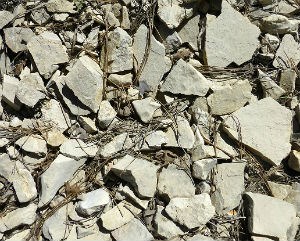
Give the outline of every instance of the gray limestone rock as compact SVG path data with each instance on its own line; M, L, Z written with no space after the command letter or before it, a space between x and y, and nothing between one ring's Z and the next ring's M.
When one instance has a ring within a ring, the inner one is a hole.
M27 48L26 44L29 42L34 35L33 31L29 28L17 27L14 27L10 28L5 28L4 30L5 42L10 49L15 53L26 50Z

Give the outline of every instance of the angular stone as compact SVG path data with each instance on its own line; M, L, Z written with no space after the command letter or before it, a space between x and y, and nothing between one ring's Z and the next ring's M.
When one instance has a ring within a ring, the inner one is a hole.
M45 98L46 98L46 89L44 85L44 83L42 79L38 73L29 73L22 75L23 71L21 74L22 76L18 86L18 90L16 96L19 101L23 104L31 108L32 108L41 100Z
M2 97L3 101L16 110L19 110L21 106L21 104L16 98L17 90L18 92L19 80L16 78L5 74L3 75L2 88L2 93L3 93Z
M135 218L135 214L136 215L141 211L128 203L123 201L118 204L108 211L100 216L100 221L102 222L102 226L106 229L110 231L117 229L128 223Z
M297 231L297 227L299 224L299 218L296 217L296 212L295 207L291 204L281 200L269 196L256 193L247 192L245 193L246 207L246 211L248 211L248 227L250 233L259 235L275 237L279 240L294 240L295 235Z
M206 32L206 36L204 56L205 64L212 66L225 67L232 63L239 65L250 60L252 57L259 44L258 38L260 34L259 28L253 24L245 17L231 6L227 1L222 1L222 12L215 20L207 21Z
M46 23L51 17L48 12L47 12L45 8L39 8L35 10L32 10L31 15L30 15L32 20L36 23L41 25Z
M149 201L150 200L139 199L141 198L137 197L133 190L128 186L122 186L122 184L121 184L118 189L118 191L121 195L126 197L126 198L130 199L131 202L135 204L139 207L143 209L146 209L148 205Z
M205 96L209 89L211 84L209 80L207 80L204 76L188 63L181 59L179 59L176 64L175 64L166 78L159 91L165 92L169 92L175 94L192 95L201 96Z
M294 33L297 31L299 23L297 21L288 19L287 17L279 14L272 14L268 16L261 18L259 22L259 26L262 31L271 34L278 35L290 33Z
M279 199L284 200L292 190L292 186L283 184L276 183L274 182L268 181L268 184L274 197L278 198Z
M224 121L224 129L230 136L232 138L238 141L240 135L242 143L249 147L252 151L267 161L274 165L279 165L284 158L287 157L291 149L290 141L292 116L291 111L282 106L270 97L269 97L253 103L236 111Z
M60 131L54 128L49 131L45 131L47 132L43 133L43 136L49 146L54 147L58 147L66 141L67 139Z
M147 229L144 224L139 221L138 219L134 218L133 220L121 227L115 230L111 233L113 237L116 241L129 241L138 240L147 241L151 241L153 240L153 236L151 234Z
M28 205L27 206L18 208L8 213L0 218L0 232L3 233L6 231L8 231L20 226L25 225L29 225L33 224L36 219L36 215L37 205L32 203Z
M292 153L291 151L290 156L288 162L289 167L295 171L300 172L300 152L296 151L297 150L292 150Z
M13 28L5 28L4 30L5 42L10 49L15 53L26 50L27 49L26 45L31 39L34 35L33 31L29 28L15 27L11 27Z
M248 80L232 80L225 82L215 82L212 87L213 93L207 97L207 101L210 108L210 113L214 115L222 115L229 114L237 110L242 107L248 102L250 101L251 97L251 92L252 88Z
M174 165L170 165L166 168L163 168L159 174L158 182L157 187L158 195L162 196L165 200L169 201L174 198L177 197L191 197L195 195L195 187L191 178L184 170L179 169Z
M17 233L10 237L11 238L6 239L6 241L26 241L26 239L30 233L30 229L24 229L26 230Z
M155 131L148 134L147 135L145 138L145 141L147 145L150 149L156 148L160 148L163 145L167 143L167 140L166 133L160 130L156 131Z
M60 147L60 153L68 157L78 159L90 157L94 157L96 154L98 150L98 146L93 143L84 143L82 140L78 139L67 139Z
M149 123L152 119L155 112L157 110L162 106L151 97L149 97L141 100L136 100L132 102L134 108L141 120L145 123Z
M55 127L55 128L61 132L63 132L71 126L71 122L69 116L65 111L61 104L56 100L55 99L51 99L43 105L41 109L42 115L41 119L47 123Z
M154 196L156 190L157 180L157 172L159 167L148 161L143 159L133 157L129 155L127 155L122 158L118 160L118 161L111 169L112 173L113 172L122 179L129 182L138 194L141 197L150 198Z
M164 211L164 207L158 205L156 211L156 213L154 219L154 223L155 229L157 234L163 238L165 238L169 239L175 236L182 235L183 233L183 231L172 221L167 217Z
M213 182L216 188L215 192L211 196L212 203L215 207L218 214L225 214L229 211L235 208L239 205L241 199L241 195L244 191L245 187L244 186L244 173L245 163L234 162L232 163L228 163L218 164L215 170L215 174L213 178Z
M215 209L211 202L210 198L208 194L204 193L205 194L196 195L190 198L177 198L171 199L170 203L165 208L166 213L170 216L172 220L190 229L204 226L215 214Z
M79 117L79 122L85 131L88 133L94 134L95 133L99 130L98 129L96 125L95 120L88 117L80 116Z
M171 29L178 27L183 20L188 18L192 16L193 12L193 9L181 6L181 1L177 0L173 1L171 0L159 0L158 3L158 10L157 12L158 16L162 21L164 23Z
M297 65L300 61L300 43L296 42L293 36L289 34L285 34L282 40L278 49L277 49L273 63L274 67L288 68L292 68Z
M134 36L133 50L134 54L134 61L135 69L137 69L139 76L139 85L141 92L152 92L156 93L159 83L162 79L163 75L168 71L168 64L165 58L165 47L160 42L156 40L152 34L151 37L150 46L148 46L148 40L147 35L148 31L149 31L145 25L141 25L138 29ZM145 64L143 64L144 57L148 56ZM148 47L149 55L145 55Z
M132 38L128 34L128 33L121 28L117 27L116 29L108 34L108 45L102 48L101 55L101 62L103 69L105 64L107 58L107 67L109 73L114 73L133 69L133 59Z
M69 58L66 51L66 47L62 45L62 43L60 39L57 35L52 32L48 32L46 31L39 35L33 37L27 45L27 47L30 53L31 54L39 72L39 73L47 79L49 79L54 72L58 69L60 64L68 62Z
M8 24L13 20L14 16L11 12L7 11L0 11L0 30Z
M106 128L110 125L117 115L117 113L111 105L109 101L105 100L104 100L100 103L100 107L98 113L98 118L97 116L98 122L101 128Z
M177 31L182 43L187 43L196 51L198 51L198 44L199 26L199 19L200 21L199 15L196 15L190 19L184 24L182 28L181 28Z
M75 9L76 6L75 6L74 2L72 2L65 0L49 0L46 5L46 8L49 12L54 13L74 13L76 12Z
M208 159L202 159L197 161L193 163L192 168L192 173L193 177L202 180L206 180L208 176L208 175L211 171L216 165L217 164L217 160L212 158Z
M123 75L117 74L113 74L109 75L108 80L115 85L119 87L132 85L132 81L133 77L132 73L127 73L129 74L121 74Z
M36 198L37 196L37 192L36 185L32 176L30 173L22 163L18 161L14 161L10 160L10 157L6 154L2 154L0 157L1 162L0 163L0 175L7 179L8 181L12 183L14 189L19 202L22 203L28 202Z
M81 102L95 113L98 111L102 99L103 89L103 79L102 81L103 74L98 64L88 56L81 56L75 63L71 68L69 73L65 76L65 81L68 88L72 90L74 94Z
M286 70L282 70L280 74L280 87L284 89L284 90L288 92L292 92L295 91L295 87L297 75L296 71L292 69L284 69Z
M259 69L259 78L262 88L264 97L271 97L275 100L278 100L281 96L285 94L285 90L280 87L267 75L261 71Z
M41 191L39 203L39 208L47 204L52 200L56 193L59 189L61 187L68 181L72 178L73 174L77 171L80 166L84 164L85 160L86 159L82 159L78 161L71 158L66 157L60 154L50 165L48 169L41 175ZM55 176L52 175L55 173Z
M80 200L77 205L76 207L76 211L81 214L85 216L90 216L96 212L103 210L106 205L110 203L110 197L108 192L101 188L100 188L84 194L80 195L78 199Z
M40 136L38 135L29 135L31 136L26 136L22 137L15 142L15 144L21 148L23 150L30 153L34 153L33 154L45 156L47 153L47 144L45 140Z

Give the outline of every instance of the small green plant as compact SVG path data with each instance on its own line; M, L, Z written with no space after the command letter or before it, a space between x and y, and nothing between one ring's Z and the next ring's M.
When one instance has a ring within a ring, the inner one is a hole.
M84 3L84 0L73 0L75 5L76 5L77 10L83 9L82 8Z

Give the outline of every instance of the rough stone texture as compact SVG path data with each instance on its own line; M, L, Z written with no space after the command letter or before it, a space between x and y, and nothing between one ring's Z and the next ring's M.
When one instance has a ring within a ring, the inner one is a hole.
M274 61L273 62L274 67L289 68L291 68L296 65L300 62L300 43L296 42L293 36L289 34L285 34L282 40L279 47L276 52Z
M133 220L121 227L113 231L112 230L112 235L115 240L118 241L131 241L136 240L147 241L151 241L153 240L153 236L151 234L144 225L144 224L139 221L138 219L134 218Z
M127 73L129 74L113 74L109 75L108 80L115 85L119 87L123 86L127 86L132 85L133 76L132 73Z
M20 147L24 151L39 155L43 155L43 156L47 154L47 144L46 142L41 136L37 135L29 135L31 136L26 136L22 137L16 141L16 145Z
M197 51L198 49L198 44L199 26L199 20L200 20L198 15L197 15L193 17L186 22L183 27L178 30L178 35L183 43L187 42L193 49Z
M128 34L127 32L122 29L118 27L116 29L108 34L108 44L106 50L103 46L103 48L101 52L101 62L103 67L105 63L105 56L107 56L108 66L107 65L109 74L110 73L114 73L123 71L130 70L133 68L133 58L132 39Z
M105 213L100 216L101 223L104 228L111 231L119 228L128 223L135 218L135 214L136 215L141 211L128 203L123 201L115 206L111 209Z
M207 21L206 33L205 52L204 57L206 64L212 66L225 67L233 62L240 65L247 61L249 61L257 48L259 44L258 38L260 34L259 28L254 25L245 17L231 6L227 1L223 1L222 6L222 12L214 21Z
M23 164L19 161L14 161L10 160L10 157L6 154L2 154L0 157L0 175L5 178L10 182L11 182L16 193L17 198L20 203L23 203L28 202L36 198L37 196L37 192L36 185L32 176L30 173Z
M241 195L244 191L244 173L245 163L224 163L222 164L218 164L215 170L215 174L213 180L213 182L216 188L215 192L211 196L212 202L214 205L218 214L224 214L231 210L235 208L239 205L241 199Z
M36 205L32 203L24 207L22 207L7 213L6 215L1 217L0 220L0 232L2 233L23 225L29 225L33 224L36 218L36 215L37 205Z
M294 33L297 31L298 27L298 22L294 20L290 20L285 16L278 14L272 14L268 16L263 18L260 20L260 24L259 26L262 31L267 33L276 35L281 34Z
M229 81L225 81L225 84L223 81L219 82L214 82L211 88L214 92L208 96L207 101L210 108L210 113L214 115L222 115L229 114L243 107L246 103L250 101L251 97L251 92L252 88L248 80L233 80Z
M205 194L196 195L190 198L176 198L172 199L165 209L166 213L172 218L172 220L190 229L204 226L215 214L215 209L211 202L210 198L208 194L204 193Z
M133 187L139 196L149 198L153 197L156 190L157 180L157 172L159 167L148 161L143 159L133 157L129 155L127 155L122 158L118 160L118 162L110 169L122 179L129 182Z
M148 136L145 137L145 141L147 145L150 149L155 149L159 148L163 145L167 143L167 138L165 132L158 130L159 131L154 131L146 135Z
M282 106L270 97L268 97L240 109L235 112L225 120L224 125L225 130L233 139L238 140L239 138L239 129L242 139L242 143L248 146L252 151L260 156L265 160L274 165L279 165L284 158L287 157L291 149L290 141L292 116L291 111ZM238 120L239 126L238 128L234 120Z
M148 205L149 201L150 200L141 199L138 197L136 195L132 189L128 186L122 186L122 184L121 184L118 189L118 191L121 195L126 197L127 198L134 204L143 209L146 209Z
M292 186L283 184L276 183L274 182L268 181L268 184L274 197L278 198L279 199L284 200L289 194L292 190Z
M134 36L133 50L134 56L134 65L136 69L140 72L139 81L139 85L141 92L148 91L156 92L159 84L163 76L168 70L168 64L165 58L165 47L159 42L155 39L153 35L151 35L151 43L149 47L149 52L147 61L143 67L142 64L147 46L147 34L148 30L145 25L141 25L137 31Z
M145 123L149 123L152 119L155 112L155 111L159 109L161 105L157 102L151 97L146 98L141 100L136 100L132 102L134 108L141 120Z
M35 63L40 74L46 78L50 78L53 73L57 70L60 64L68 62L69 59L66 51L66 47L62 45L62 43L58 36L52 32L48 32L46 31L39 35L32 37L30 41L27 45L29 51L32 56Z
M93 143L84 143L82 140L78 139L67 139L60 147L60 153L68 157L78 159L90 157L94 157L96 154L98 150L98 147Z
M260 194L248 192L244 195L247 202L246 208L248 211L248 226L250 233L266 236L276 237L280 240L294 240L295 235L299 224L299 218L296 217L296 211L295 207L291 204L281 200L275 198Z
M98 113L98 118L97 116L98 122L101 128L106 128L111 124L115 117L116 117L117 113L111 105L109 101L105 100L104 100L100 103L100 107Z
M172 221L165 215L164 208L163 206L157 206L156 213L154 219L154 223L155 229L157 234L163 238L165 238L169 239L175 236L184 234L183 233L183 231Z
M54 13L74 13L76 12L75 9L76 6L75 6L74 2L72 2L65 0L49 0L47 4L46 3L46 8L49 12Z
M110 203L110 197L108 192L107 192L103 189L96 189L96 190L83 194L79 197L79 201L76 208L76 211L81 214L85 216L89 216L96 212L98 212L102 210L106 205Z
M26 44L29 42L34 35L33 31L29 28L15 27L11 27L13 28L5 28L4 31L5 41L7 45L13 52L17 53L17 52L26 50L27 48Z
M102 99L103 87L102 72L99 65L93 60L87 56L81 56L75 63L72 67L70 71L65 78L66 85L72 90L74 94L81 102L95 113L98 111Z
M178 197L191 197L195 195L195 188L192 180L190 176L183 170L178 169L175 165L170 165L166 168L163 168L159 174L158 182L157 187L158 194L168 201L169 201L173 198Z
M69 181L80 166L84 164L85 160L86 159L82 159L78 161L77 161L71 158L66 157L60 154L50 165L48 169L41 175L41 193L39 203L39 207L41 207L47 204L55 195L59 188L65 184L65 182ZM53 178L53 173L55 173L55 178Z
M282 70L280 74L280 87L284 89L285 91L289 92L293 92L295 89L295 87L297 75L296 71L292 69L284 69L286 70Z
M3 76L2 85L2 93L3 93L2 97L3 101L16 110L19 110L21 106L21 104L16 98L17 90L18 92L19 81L17 78L7 75L4 74Z
M192 168L192 173L193 177L201 180L205 180L208 176L208 175L211 171L216 165L217 164L217 160L212 158L208 158L210 159L202 159L197 161L193 163Z
M193 95L200 96L204 96L206 95L211 84L209 80L208 80L199 72L191 65L185 62L184 60L180 59L173 67L162 85L160 90L163 92L169 92L175 94Z
M158 9L157 13L162 22L168 26L168 28L172 29L178 27L183 20L192 16L193 12L193 10L188 8L181 7L180 5L181 1L177 0L174 1L170 0L159 0L158 3Z
M57 100L51 99L51 100L47 102L43 105L41 109L42 115L41 119L47 123L54 126L61 132L63 132L71 126L71 122L69 116L65 111L62 106Z
M11 13L7 11L0 11L0 30L8 24L14 17L15 16Z
M292 150L292 153L291 151L290 156L288 162L289 167L295 171L300 172L300 152L296 151L297 150Z

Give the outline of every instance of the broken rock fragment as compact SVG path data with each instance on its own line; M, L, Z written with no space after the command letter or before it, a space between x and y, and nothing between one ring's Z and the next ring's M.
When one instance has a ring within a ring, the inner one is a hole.
M265 17L260 20L260 24L259 26L262 31L267 33L276 35L279 34L295 33L297 31L299 23L297 21L288 19L287 17L279 14L272 14L266 17Z
M7 11L0 11L0 30L8 24L9 24L9 22L13 20L14 16L11 12Z
M74 2L65 0L49 0L46 5L46 8L49 12L54 13L74 13L77 12L73 9L75 9L75 5Z
M24 136L17 140L15 144L25 151L34 154L44 156L47 154L47 144L45 140L41 136L37 135L32 135L28 136Z
M145 123L149 123L152 119L155 112L155 111L159 109L161 105L157 102L151 97L146 98L141 100L136 100L132 102L134 108L141 120Z
M86 143L79 139L67 139L60 147L60 153L64 155L65 156L70 157L76 159L78 159L90 157L94 157L96 154L98 150L98 147L93 143Z
M183 60L179 59L176 64L175 64L166 78L159 91L165 92L169 92L175 94L192 95L201 96L205 96L209 89L211 85L210 81L208 80L199 72L191 65L187 63Z
M279 165L284 158L287 157L291 149L290 141L292 116L291 111L281 105L271 98L268 97L244 107L235 112L224 121L224 129L233 139L238 141L240 135L242 143L249 147L253 152L257 154L265 160L274 165Z
M15 27L11 27L13 28L5 28L4 30L5 42L10 49L14 52L17 53L17 52L26 50L27 48L26 44L29 42L34 35L33 31L29 28Z
M111 105L109 101L105 100L103 100L100 104L99 110L98 113L98 122L101 128L106 128L110 125L117 115L117 113Z
M62 45L60 38L54 33L45 31L42 34L32 37L30 41L27 45L29 51L32 56L35 63L40 74L47 79L49 79L53 73L57 70L60 64L68 62L69 59L66 51L66 47Z
M259 44L258 38L260 34L260 30L245 17L231 6L227 1L222 1L222 12L215 20L207 21L205 46L204 55L205 63L210 66L225 67L232 63L240 65L250 60L252 57Z

